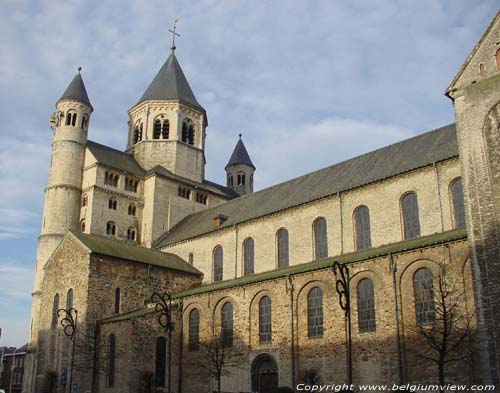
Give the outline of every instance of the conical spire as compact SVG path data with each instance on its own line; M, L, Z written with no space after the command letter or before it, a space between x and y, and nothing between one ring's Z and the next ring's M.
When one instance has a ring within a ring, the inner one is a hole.
M250 166L255 169L255 167L252 162L244 144L242 140L241 136L243 135L239 134L239 139L227 164L225 168L227 169L229 166L234 165L242 164Z
M66 99L71 99L80 101L88 105L93 111L93 108L90 102L83 80L80 73L82 67L78 67L78 72L73 79L59 100L60 101Z
M198 103L178 62L174 53L175 47L173 47L170 55L155 77L138 102L138 104L144 101L151 100L176 100L192 106L204 112L204 108Z

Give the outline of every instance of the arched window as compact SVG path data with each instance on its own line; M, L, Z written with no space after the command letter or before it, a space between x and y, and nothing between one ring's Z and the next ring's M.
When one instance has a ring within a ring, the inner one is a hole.
M52 318L51 325L52 329L55 329L57 327L58 321L58 314L60 297L59 294L56 293L53 299L53 303Z
M195 136L195 132L194 125L191 119L187 118L183 121L182 128L181 141L193 145L194 145Z
M327 229L327 224L326 219L322 217L318 217L313 223L314 243L314 254L316 260L326 258L328 255Z
M113 210L117 210L117 200L114 198L110 198L108 202L108 208Z
M278 268L286 267L289 266L289 239L288 232L284 227L278 230L276 237L277 239L277 250L278 264Z
M85 219L82 219L80 223L80 228L81 232L85 232L86 226Z
M227 183L228 187L232 187L234 183L233 182L233 176L230 174L228 174L227 177Z
M243 172L239 172L241 173L238 173L237 178L238 182L238 186L244 186L245 184L245 174Z
M106 230L106 234L109 235L115 236L116 234L116 224L113 222L111 221L107 223Z
M88 117L89 116L85 115L82 118L81 127L84 131L85 130L88 128Z
M66 302L66 310L69 311L72 307L73 309L73 289L70 288L67 293Z
M199 336L200 318L200 314L198 309L193 309L189 315L189 328L188 347L189 351L195 351L199 350Z
M370 219L369 210L367 206L362 205L357 207L354 211L354 218L356 250L361 250L366 249L371 247L371 236Z
M139 122L140 123L137 123L134 129L133 138L133 143L135 144L142 140L143 136L143 124Z
M254 273L254 242L253 238L250 237L245 240L243 244L244 258L244 275L250 275Z
M130 204L128 208L128 215L135 216L136 214L136 206L134 204Z
M194 262L194 257L193 253L189 253L188 257L188 261L192 266Z
M166 341L165 337L158 337L156 343L156 357L155 378L156 386L165 386L166 366L167 351L166 350Z
M131 227L127 229L127 240L131 240L135 241L136 239L136 231L135 227Z
M401 206L403 222L404 234L404 239L410 239L415 238L420 236L420 232L419 211L418 207L417 194L413 192L410 192L405 194L401 200Z
M486 69L484 63L480 63L479 66L479 72L481 76L484 76L486 73Z
M460 228L465 227L465 219L464 202L463 195L462 180L460 176L452 181L450 188L453 208L453 212L454 224L455 228Z
M358 324L360 333L367 332L371 332L376 330L375 307L374 289L373 284L371 280L366 278L359 281L357 288L358 304Z
M232 348L233 344L233 308L232 303L228 302L223 305L221 312L221 330L222 344L224 348Z
M308 337L319 337L323 336L323 292L321 288L317 287L313 287L309 292L307 298L308 310L307 308L308 326Z
M427 268L420 268L415 273L413 278L416 319L418 325L432 324L435 320L434 288L433 285L433 273Z
M110 334L108 338L108 363L106 379L106 387L114 387L115 372L115 368L116 346L116 342L114 334Z
M500 50L499 48L496 52L495 57L497 69L499 69L500 71Z
M121 292L120 288L116 288L115 291L114 308L114 312L115 314L119 314L120 313L121 299Z
M223 280L223 250L221 246L216 246L213 252L213 280L214 282Z
M160 139L162 123L160 119L156 119L154 122L153 133L153 139Z
M76 125L77 118L77 114L75 112L69 111L66 116L66 125L69 126L69 125L74 126Z
M272 305L271 300L269 296L263 296L259 302L259 343L270 343L272 338Z

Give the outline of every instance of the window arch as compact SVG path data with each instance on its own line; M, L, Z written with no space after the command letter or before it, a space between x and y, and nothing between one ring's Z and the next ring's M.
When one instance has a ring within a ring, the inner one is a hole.
M308 337L319 337L323 336L323 290L319 287L313 287L309 292L307 296L307 301L308 309L307 307L308 327Z
M465 219L464 202L463 195L462 180L460 176L451 182L450 189L453 208L453 212L454 224L455 228L460 228L465 227Z
M223 280L223 250L221 246L217 246L214 248L213 255L213 280L214 282Z
M113 210L117 210L117 203L118 203L116 199L112 197L112 198L109 199L108 204L108 208Z
M230 302L226 302L222 307L221 312L221 332L222 344L224 348L232 348L233 344L233 307Z
M87 115L83 115L81 124L81 128L84 130L87 130L88 126L88 117Z
M77 113L73 111L68 111L67 115L66 116L66 126L74 126L76 125L77 117Z
M85 218L84 220L83 218L80 222L80 228L81 232L85 232L86 226Z
M109 235L116 236L116 224L114 222L110 221L107 223L106 230L106 234Z
M188 261L192 266L194 262L194 257L193 253L189 253L188 257Z
M130 204L128 208L128 215L135 216L136 216L136 206L134 204Z
M374 287L372 282L369 278L365 278L360 280L357 286L358 308L358 324L360 333L367 332L371 332L376 330L375 307Z
M195 133L194 125L192 120L188 118L187 118L183 120L182 129L182 135L181 139L182 141L191 145L194 145Z
M234 185L233 180L233 176L230 174L228 174L227 177L227 183L228 187L232 187Z
M500 71L500 47L496 52L495 57L497 70L498 68Z
M254 242L253 238L250 237L245 240L243 244L244 260L244 275L249 275L254 274Z
M325 217L318 217L313 223L314 247L314 255L316 260L326 258L328 255L327 229L327 223Z
M404 239L410 239L415 238L420 236L420 230L419 213L417 195L415 192L408 192L402 197L401 202L401 210L402 212Z
M246 181L245 177L245 173L243 172L239 172L237 176L237 185L240 186L244 186Z
M130 240L135 241L136 239L136 228L134 227L129 227L127 230L127 240Z
M106 387L114 387L115 371L115 367L116 345L115 334L110 334L108 338L108 363L106 379Z
M484 76L486 73L486 69L484 63L480 63L479 66L479 72L481 76Z
M361 250L366 249L371 247L371 237L370 218L368 206L362 205L357 207L354 211L355 242L355 246L356 250Z
M88 205L88 198L87 194L84 194L82 197L82 204L81 202L82 207L84 207Z
M119 314L120 313L121 299L121 291L119 287L118 286L115 290L114 308L114 312L115 314Z
M289 266L289 236L288 231L284 228L282 228L277 231L276 238L277 244L277 248L278 268L286 267Z
M433 285L433 275L429 268L420 268L415 273L413 277L414 291L414 295L416 318L417 324L419 325L432 324L435 320L434 288Z
M156 357L155 374L155 378L156 386L165 386L166 366L167 353L166 348L166 341L165 337L161 336L156 339Z
M73 290L74 289L70 288L67 293L66 302L66 310L69 311L72 307L73 309Z
M189 351L199 351L199 336L200 318L200 314L199 310L195 308L189 314L188 329L189 327L188 346Z
M162 115L155 119L153 127L153 139L165 139L163 140L169 139L169 122L168 120L163 118L164 116Z
M259 302L259 343L263 344L267 343L271 343L272 335L272 305L271 300L269 296L263 296Z
M134 128L133 137L133 144L135 144L143 140L143 126L142 122L137 122Z
M60 297L58 293L57 293L54 295L53 302L52 319L51 324L51 328L54 329L57 327L58 321L58 313L59 307Z

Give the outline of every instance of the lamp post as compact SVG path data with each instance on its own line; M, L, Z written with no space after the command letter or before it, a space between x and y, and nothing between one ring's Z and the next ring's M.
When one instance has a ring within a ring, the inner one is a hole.
M332 267L336 280L336 290L339 297L339 304L341 308L345 313L345 317L347 321L347 359L348 365L347 372L348 384L352 385L352 354L351 331L351 318L350 295L350 283L349 270L346 264L340 264L339 262L335 261Z
M172 321L172 302L171 295L167 292L162 294L154 292L151 297L151 302L155 304L155 309L159 314L157 319L160 326L164 328L168 335L168 373L167 392L171 393L171 350L172 332L174 329L174 324Z
M77 310L73 308L66 309L62 308L57 311L57 314L61 319L60 323L63 328L64 333L72 342L72 353L71 358L70 371L69 392L71 393L72 389L73 375L74 361L75 345L77 329Z

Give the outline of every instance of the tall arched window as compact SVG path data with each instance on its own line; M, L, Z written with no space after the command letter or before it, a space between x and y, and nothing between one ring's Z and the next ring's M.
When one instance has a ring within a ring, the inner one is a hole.
M199 350L199 336L200 318L200 314L198 309L193 309L189 315L189 330L188 347L189 351L195 351Z
M142 140L143 136L143 124L139 122L140 123L137 123L134 129L133 136L133 143L135 144Z
M120 288L116 288L115 290L114 309L115 314L119 314L120 313L121 297L121 292Z
M309 292L307 298L307 302L308 306L307 310L308 324L308 337L319 337L323 336L323 292L321 288L317 287L313 287Z
M81 232L85 232L86 226L85 218L84 220L83 218L80 222L80 228Z
M106 387L113 387L115 378L115 369L116 347L116 340L114 334L110 334L108 338L108 363L106 379Z
M130 240L135 241L136 239L136 231L135 227L131 227L127 229L127 240Z
M259 302L259 343L270 343L272 338L272 305L271 300L269 296L263 296Z
M245 240L243 244L244 254L244 275L250 275L254 273L254 242L253 238L250 237Z
M117 200L114 198L110 198L108 202L108 208L113 210L117 210Z
M109 235L115 236L116 234L116 224L113 222L111 221L107 223L106 230L106 234Z
M52 318L51 325L52 329L55 329L57 327L58 321L58 314L60 298L59 294L56 293L53 299L53 303Z
M166 348L166 338L161 336L157 338L156 345L156 357L155 374L155 378L156 386L165 386L166 366L167 353Z
M354 218L356 250L361 250L366 249L371 247L371 236L370 219L369 210L367 206L361 205L356 208L354 212Z
M452 202L453 208L454 224L455 228L460 228L465 227L465 219L464 202L463 195L462 180L460 176L452 181L450 188Z
M499 69L500 71L500 50L499 48L496 52L495 57L497 69Z
M416 319L418 325L432 324L435 320L434 288L433 285L433 273L427 268L420 268L415 273L413 278Z
M420 232L419 211L418 207L417 194L414 192L410 192L405 194L401 200L401 206L403 222L404 234L404 239L410 239L415 238L420 236Z
M191 119L187 118L183 121L182 128L181 141L193 145L194 145L195 134L194 125Z
M67 113L66 120L66 125L69 126L69 125L74 126L76 125L77 118L77 114L74 112L70 111Z
M67 293L66 302L66 310L68 310L69 311L72 307L73 309L73 289L70 288Z
M278 268L286 267L289 266L289 237L288 232L284 227L278 230L276 236L277 244L277 248Z
M326 258L328 255L327 229L327 224L326 219L322 217L318 217L313 223L314 243L314 252L316 260Z
M358 324L360 333L367 332L371 332L376 330L375 307L374 289L373 284L371 280L366 278L359 281L357 288L358 304Z
M484 76L486 73L486 69L484 63L480 63L479 66L479 72L481 76Z
M162 119L158 118L154 121L153 132L153 139L168 139L169 137L169 121L166 119Z
M213 252L213 280L214 282L221 281L223 278L223 250L221 246L216 246Z
M228 302L223 305L221 312L221 332L222 344L224 348L232 348L233 344L233 308L232 303Z
M237 174L237 180L238 186L244 186L245 184L245 173L241 172Z
M194 262L194 257L193 253L189 253L188 257L188 261L192 266Z
M84 130L86 130L88 127L88 119L87 115L84 115L82 118L81 128Z

